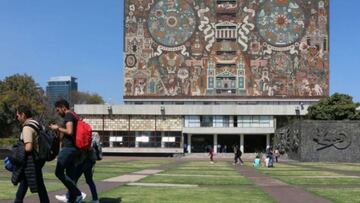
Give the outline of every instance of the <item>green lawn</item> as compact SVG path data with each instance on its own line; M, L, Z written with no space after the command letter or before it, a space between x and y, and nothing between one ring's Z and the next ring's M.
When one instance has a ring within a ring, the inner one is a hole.
M360 188L353 188L355 189L349 188L339 188L333 189L313 188L309 188L308 191L312 192L317 195L327 198L336 203L349 203L360 202Z
M274 202L270 197L250 180L237 171L236 167L252 167L248 161L244 166L233 166L230 162L222 161L211 164L207 161L187 161L155 175L151 175L139 181L142 183L151 183L190 184L199 186L194 188L164 187L160 185L155 187L137 186L123 186L101 193L100 197L104 199L120 199L126 203L141 202L152 203L181 203L242 202ZM291 165L284 163L276 164L274 168L270 168L260 167L258 171L292 185L296 185L306 190L335 202L360 202L360 178L348 176L340 173L336 173L330 170L335 168L347 171L358 171L360 168L360 164L316 163L307 163L291 162L300 166ZM174 159L155 160L117 161L106 159L97 163L95 169L95 180L98 181L146 169L155 168L163 164L172 163ZM12 185L10 181L10 173L1 168L0 171L0 201L14 198L17 187ZM48 191L53 191L65 188L57 179L54 174L56 162L54 161L46 164L43 170L46 184ZM83 177L79 180L79 184L86 184ZM315 166L321 167L321 169L315 169L310 167ZM33 195L29 191L27 195Z
M95 170L94 177L95 181L103 180L109 178L118 176L152 167L156 167L162 164L168 163L173 160L165 160L143 161L142 160L136 161L112 161L108 160L98 161L95 166ZM47 191L54 191L66 188L61 183L57 178L54 173L56 165L56 160L51 162L47 162L43 170L43 174ZM13 186L10 181L11 173L2 168L0 170L0 203L2 199L13 199L17 190L17 186ZM83 175L80 179L78 184L86 184ZM27 195L34 195L28 191Z
M323 170L330 169L341 170L345 171L349 171L360 172L360 164L354 163L335 163L323 162L317 163L311 162L308 162L304 163L299 163L299 165L306 167L306 166L315 167L320 167L325 169Z
M261 171L265 174L272 176L339 176L343 174L333 173L335 172L330 172L315 170L309 171L311 170L285 170L277 170L271 169L273 170L269 170Z
M236 202L259 203L269 203L275 202L263 192L257 188L239 187L234 186L233 188L225 187L227 188L213 188L203 187L187 189L179 188L146 187L130 186L125 186L100 194L101 198L121 198L121 202L128 203L200 203L231 203Z
M319 163L309 162L305 163L297 162L292 163L297 165L279 164L275 164L275 168L258 168L259 171L272 177L292 185L296 185L301 187L310 192L328 199L333 202L346 203L360 202L360 178L348 176L345 176L344 174L331 171L331 169L334 169L346 171L353 171L357 172L360 171L360 164L338 163ZM354 188L341 187L341 185L347 186L352 184ZM319 167L322 169L315 169L310 167ZM341 176L343 177L336 177Z
M149 176L141 180L140 182L149 183L161 183L182 184L187 184L206 185L237 185L252 184L249 180L245 178L240 176L238 177L207 177L185 176L166 176L152 175L154 176Z

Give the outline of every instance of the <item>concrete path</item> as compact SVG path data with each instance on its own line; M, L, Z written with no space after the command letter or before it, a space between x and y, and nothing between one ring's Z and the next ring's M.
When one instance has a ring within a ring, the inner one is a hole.
M98 194L129 183L135 182L147 176L158 173L165 170L175 167L185 161L179 160L174 160L174 162L164 164L157 167L152 168L138 171L120 176L108 179L101 181L96 181L96 185ZM55 195L64 194L68 191L64 189L59 191L47 192L51 203L55 203L60 202L55 199ZM32 196L24 199L23 203L36 203L40 202L37 193ZM91 192L87 184L83 184L78 186L81 191L86 193L87 197L91 197ZM100 203L119 203L122 201L118 199L100 199ZM13 200L5 200L0 203L13 203ZM59 184L63 184L60 182L59 180Z
M244 176L248 178L253 181L254 181L255 185L259 187L263 190L278 203L330 203L330 201L307 192L300 188L295 186L289 185L281 181L277 180L259 172L255 169L249 167L241 166L236 166L237 170Z

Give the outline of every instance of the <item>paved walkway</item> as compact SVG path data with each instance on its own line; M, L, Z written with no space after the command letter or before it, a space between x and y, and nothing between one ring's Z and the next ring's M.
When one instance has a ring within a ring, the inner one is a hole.
M278 203L330 203L330 201L314 195L310 193L305 191L301 188L295 186L289 185L281 181L277 180L259 172L253 168L241 166L236 166L237 170L244 176L248 178L253 181L254 181L255 185L259 187L264 191Z
M185 161L179 159L172 162L168 163L160 165L160 166L149 169L142 170L116 177L108 179L101 181L96 181L96 185L98 194L129 183L135 182L149 175L155 174L167 169L174 168ZM63 189L55 191L51 192L47 192L51 203L55 203L60 201L55 199L55 195L64 194L68 191ZM31 196L24 199L24 203L38 203L39 199L37 193ZM91 192L87 184L83 184L77 187L83 192L84 192L91 197ZM119 203L122 201L118 199L100 199L101 203ZM3 203L11 203L14 201L12 200L0 202ZM126 161L132 161L132 159ZM59 184L63 184L60 182L59 180Z

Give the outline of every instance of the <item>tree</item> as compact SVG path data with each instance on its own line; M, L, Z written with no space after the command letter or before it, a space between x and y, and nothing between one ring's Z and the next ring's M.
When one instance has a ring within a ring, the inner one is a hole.
M73 104L103 104L104 102L103 98L96 93L92 93L76 91L73 91L71 94L71 99Z
M16 74L5 78L4 80L0 82L0 137L10 136L14 134L14 129L19 129L16 128L18 124L15 118L15 110L17 106L22 105L28 105L34 110L34 114L37 115L41 114L45 110L46 106L43 96L38 90L38 86L32 78L31 76L25 75Z
M344 94L339 93L335 93L330 97L325 98L321 100L320 101L320 102L308 108L308 112L307 116L309 119L318 120L360 120L360 112L355 109L359 106L359 103L354 103L351 96Z

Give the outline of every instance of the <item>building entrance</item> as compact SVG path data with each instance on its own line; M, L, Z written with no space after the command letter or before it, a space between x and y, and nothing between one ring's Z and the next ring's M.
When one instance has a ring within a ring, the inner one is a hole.
M236 145L240 146L240 135L218 135L218 146L217 152L220 153L232 153L233 151L233 146Z
M191 138L191 152L194 153L200 153L209 152L210 147L214 146L213 145L213 135L192 135Z
M266 135L245 135L244 138L244 149L245 153L250 153L265 152L266 148Z

